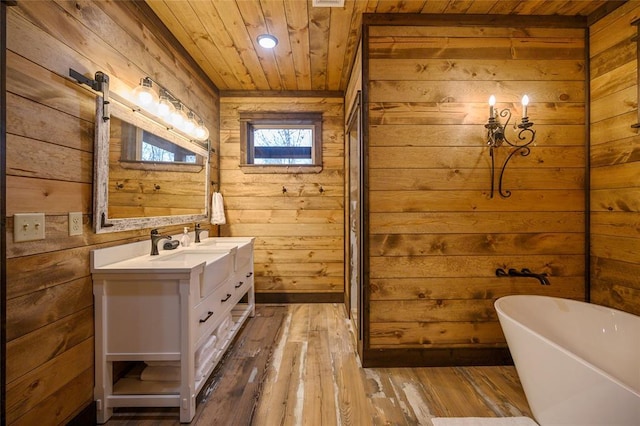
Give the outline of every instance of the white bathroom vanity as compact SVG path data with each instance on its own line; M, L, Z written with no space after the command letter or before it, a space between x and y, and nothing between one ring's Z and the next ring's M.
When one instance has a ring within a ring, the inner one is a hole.
M150 240L91 251L91 267L95 305L95 397L98 423L105 423L112 415L114 407L179 407L180 422L190 422L195 414L196 396L247 318L255 314L253 254L253 238L208 238L199 243L173 250L160 250L158 255L150 255ZM135 367L114 382L113 363L119 361L135 362Z

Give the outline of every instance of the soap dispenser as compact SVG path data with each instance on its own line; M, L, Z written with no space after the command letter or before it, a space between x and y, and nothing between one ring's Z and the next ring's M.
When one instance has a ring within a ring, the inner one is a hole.
M188 233L188 227L184 227L183 236L182 234L181 240L181 244L183 247L187 247L190 245L191 241L190 237Z

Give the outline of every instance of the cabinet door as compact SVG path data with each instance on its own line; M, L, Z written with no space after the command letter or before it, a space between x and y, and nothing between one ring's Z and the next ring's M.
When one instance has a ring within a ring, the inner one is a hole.
M116 281L107 280L105 284L105 291L103 307L106 321L103 332L106 333L106 355L129 354L139 354L180 353L180 334L181 324L179 283L174 280L158 280L146 282L131 280Z

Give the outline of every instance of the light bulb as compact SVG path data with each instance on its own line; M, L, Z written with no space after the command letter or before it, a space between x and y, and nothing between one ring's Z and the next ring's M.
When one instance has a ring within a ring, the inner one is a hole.
M165 121L169 121L169 118L175 110L174 104L170 101L166 95L161 95L158 104L156 111L156 115L157 115Z
M183 131L189 135L193 135L194 131L197 126L197 122L195 120L193 112L189 111L187 115L188 119L184 122L183 127Z
M268 34L262 34L257 37L257 41L260 46L264 48L271 49L275 47L278 43L278 41L276 37L272 35Z
M494 95L491 95L489 99L490 111L490 119L493 119L494 117L494 106L496 102L496 99Z
M522 103L523 107L522 117L525 118L527 117L527 107L529 103L529 97L525 94L522 99Z
M209 132L207 128L204 125L202 121L201 120L196 128L195 127L194 134L197 140L207 140L209 136Z
M182 106L179 102L177 105L175 105L174 111L170 114L169 119L169 123L174 127L178 129L180 129L184 121L186 116L182 110Z
M133 94L136 104L146 110L150 111L154 111L158 102L158 96L152 87L152 80L147 77L142 79L141 80L140 85L133 90Z

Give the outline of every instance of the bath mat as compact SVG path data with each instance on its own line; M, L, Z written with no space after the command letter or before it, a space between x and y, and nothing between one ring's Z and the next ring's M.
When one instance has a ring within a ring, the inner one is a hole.
M449 418L435 418L431 419L434 426L539 426L535 421L528 417L451 417Z

